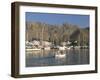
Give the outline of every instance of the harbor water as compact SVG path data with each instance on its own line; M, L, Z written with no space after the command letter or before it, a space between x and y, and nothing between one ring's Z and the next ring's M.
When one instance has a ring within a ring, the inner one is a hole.
M53 49L49 50L38 50L34 51L36 50L30 51L26 51L26 61L25 59L26 63L26 67L34 67L49 66L54 66L69 65L78 65L89 64L89 49L74 49L61 51L62 54L59 55L59 50Z

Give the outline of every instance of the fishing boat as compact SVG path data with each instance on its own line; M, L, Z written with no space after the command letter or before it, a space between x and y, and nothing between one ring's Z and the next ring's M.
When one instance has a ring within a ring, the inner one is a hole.
M26 46L26 50L29 51L31 51L36 50L34 51L38 50L41 50L41 48L36 46Z
M55 55L56 58L63 58L67 56L65 55L67 54L63 53L63 51L58 51Z

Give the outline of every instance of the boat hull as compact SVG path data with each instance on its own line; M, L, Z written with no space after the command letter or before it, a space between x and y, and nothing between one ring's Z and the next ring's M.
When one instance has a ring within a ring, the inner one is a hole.
M56 54L55 57L58 58L63 58L67 55L65 54Z
M25 49L28 51L35 51L40 50L42 49Z

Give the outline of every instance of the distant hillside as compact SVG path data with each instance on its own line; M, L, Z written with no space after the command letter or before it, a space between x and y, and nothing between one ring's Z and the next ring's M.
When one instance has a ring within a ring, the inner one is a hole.
M89 43L89 27L84 28L80 28L79 26L71 24L65 23L61 25L53 25L44 23L36 22L26 22L26 40L30 41L35 40L43 40L53 42L55 44L60 44L62 42L66 41L70 41L77 40L79 45L88 45Z

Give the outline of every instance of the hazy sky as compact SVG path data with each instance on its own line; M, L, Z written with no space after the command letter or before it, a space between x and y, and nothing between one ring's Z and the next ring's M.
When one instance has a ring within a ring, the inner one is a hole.
M76 25L78 25L83 28L86 27L90 26L89 25L89 15L80 15L66 14L56 14L44 13L40 13L26 12L26 21L37 22L41 22L49 24L59 24L68 23Z

